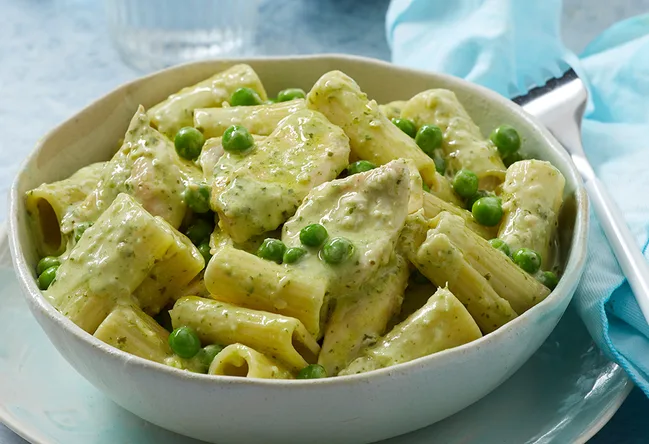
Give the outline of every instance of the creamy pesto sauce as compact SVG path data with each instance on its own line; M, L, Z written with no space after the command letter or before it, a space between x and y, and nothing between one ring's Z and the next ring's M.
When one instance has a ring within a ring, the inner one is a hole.
M220 227L238 242L243 242L254 235L273 230L294 214L302 199L313 187L335 178L348 163L349 151L348 140L340 129L332 125L319 113L304 109L285 118L271 135L260 141L247 153L225 153L215 165L212 193L212 205L217 211L221 219Z
M395 327L377 343L365 350L363 356L354 361L340 375L359 373L407 362L411 360L470 342L482 336L478 326L466 309L447 289L439 288L423 306L401 323Z
M324 366L328 375L335 375L359 355L362 349L375 343L386 331L389 321L399 312L409 273L407 261L396 254L387 265L380 269L375 277L350 295L337 299L334 310L327 324L327 328L318 361L319 364Z
M452 91L441 89L432 89L418 94L408 101L402 110L401 117L413 120L418 127L425 124L435 124L444 132L443 147L448 160L446 173L450 178L461 169L467 169L472 171L480 178L480 188L491 190L501 183L504 178L506 169L495 147L484 138L479 128L473 121Z
M305 226L314 223L321 223L327 230L330 237L345 237L354 244L355 252L352 258L339 265L328 265L313 251L296 265L315 274L323 274L329 278L331 292L340 295L352 292L373 276L375 272L389 261L408 212L408 203L410 182L409 171L404 161L394 161L380 168L326 183L312 190L294 216L283 227L282 240L290 247L300 245L299 232Z
M188 182L198 180L201 172L192 164L179 158L172 143L165 137L149 126L149 120L141 107L131 123L125 137L124 143L118 152L102 170L102 176L93 192L69 215L64 220L62 226L63 232L72 232L75 225L81 222L94 222L110 205L120 192L132 195L151 215L160 216L176 228L180 225L187 209L181 196Z
M80 242L69 253L57 272L57 278L46 294L56 308L66 307L74 298L97 297L115 302L122 300L132 302L131 295L147 276L153 266L165 253L173 241L173 237L165 230L159 226L159 222L126 195L121 195L97 223L85 231ZM82 309L84 304L77 301L72 305L75 310Z

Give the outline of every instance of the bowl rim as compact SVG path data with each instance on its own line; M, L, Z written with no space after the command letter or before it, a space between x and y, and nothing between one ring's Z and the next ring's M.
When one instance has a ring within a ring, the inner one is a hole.
M491 345L500 341L501 337L521 328L542 307L548 310L561 304L565 298L572 298L570 292L580 279L585 264L589 226L589 205L582 178L567 152L539 120L527 113L519 106L505 97L485 87L451 75L399 66L388 62L372 58L346 54L326 53L314 55L268 56L203 60L181 64L138 77L115 88L92 102L42 136L20 166L10 189L9 210L9 244L15 271L31 309L36 308L66 333L121 362L126 366L165 373L180 380L250 387L277 387L282 388L336 386L379 380L424 369L449 357L464 354L473 349ZM478 339L459 346L389 367L358 374L306 380L294 379L266 379L202 374L180 369L139 357L110 346L80 328L52 306L38 289L18 238L18 215L20 199L19 186L28 166L55 133L81 115L101 106L101 102L110 96L166 73L183 70L191 66L209 65L215 63L230 64L272 61L290 61L319 60L357 62L413 74L431 76L468 89L490 102L497 102L524 120L537 133L541 135L545 148L555 152L571 175L575 185L576 217L570 250L563 276L558 285L546 299L498 329Z

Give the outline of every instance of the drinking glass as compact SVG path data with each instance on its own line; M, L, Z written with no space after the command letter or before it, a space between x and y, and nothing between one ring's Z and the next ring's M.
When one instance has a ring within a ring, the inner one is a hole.
M150 71L193 60L211 58L244 56L252 53L258 17L258 0L104 0L105 9L109 31L123 59L130 65L144 71Z

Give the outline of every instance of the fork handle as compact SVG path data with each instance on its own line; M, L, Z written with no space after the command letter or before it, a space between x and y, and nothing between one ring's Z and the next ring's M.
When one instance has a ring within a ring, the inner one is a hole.
M600 180L596 176L586 180L585 185L595 212L613 250L620 266L628 281L645 319L649 320L649 266L628 226L622 216L618 207Z

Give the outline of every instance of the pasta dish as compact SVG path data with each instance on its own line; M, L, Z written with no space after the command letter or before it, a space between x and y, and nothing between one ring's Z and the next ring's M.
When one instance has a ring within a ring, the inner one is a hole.
M46 300L77 326L109 345L142 358L192 372L254 378L309 379L356 374L400 364L470 342L492 332L544 300L557 284L557 226L566 181L559 170L546 161L523 158L520 148L526 141L505 121L485 137L452 91L432 88L406 100L379 105L365 94L354 80L340 71L327 72L307 91L288 87L271 100L251 66L240 64L181 90L149 109L139 106L111 159L83 167L67 179L33 188L24 197L39 258L34 274Z

